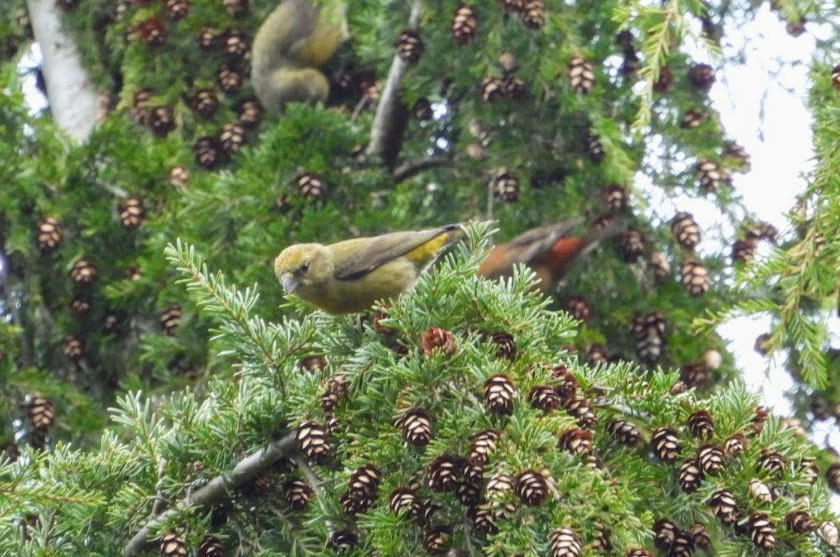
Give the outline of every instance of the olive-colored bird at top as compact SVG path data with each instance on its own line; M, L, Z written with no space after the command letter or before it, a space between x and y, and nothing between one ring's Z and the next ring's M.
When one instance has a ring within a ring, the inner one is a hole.
M466 235L463 229L458 223L428 230L395 232L373 237L356 238L327 245L312 243L297 244L285 248L274 261L274 270L287 295L293 293L310 305L333 314L354 313L370 308L375 301L394 297L414 286L419 275L446 249Z
M584 218L573 218L560 222L528 230L506 243L495 246L481 263L477 271L477 275L492 279L511 276L515 264L522 263L530 267L539 279L538 288L545 293L552 292L559 280L561 280L574 260L601 240L621 232L624 226L617 222L611 222L602 227L595 226L583 236L573 236L569 234L573 228L584 222Z

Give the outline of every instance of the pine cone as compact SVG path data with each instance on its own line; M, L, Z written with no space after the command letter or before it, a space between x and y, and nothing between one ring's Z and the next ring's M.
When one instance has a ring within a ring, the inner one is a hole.
M648 261L648 267L653 273L654 277L658 280L663 280L668 277L671 271L670 266L664 255L660 252L652 252Z
M174 532L168 532L161 536L159 547L160 549L160 553L165 557L186 557L188 553L188 549L185 540Z
M673 74L667 67L663 66L659 70L659 74L653 86L653 90L658 93L663 94L667 92L671 85L673 81Z
M165 137L176 128L176 123L173 109L169 106L161 105L150 108L148 116L148 124L153 134L158 137Z
M711 437L714 432L715 427L714 420L710 412L706 410L700 410L691 414L688 419L687 424L690 431L693 436L703 439L707 439Z
M218 43L218 35L213 29L206 27L199 32L199 33L196 37L196 43L201 51L208 52L214 49Z
M314 462L323 464L329 460L331 455L331 448L326 430L322 425L309 421L304 421L298 428L296 435L297 444L308 460Z
M588 429L593 429L597 424L597 417L592 409L590 402L585 398L579 397L568 400L563 404L568 414L576 419L579 426Z
M811 516L806 511L795 511L788 513L785 517L785 522L787 529L797 534L806 534L815 531L817 528L817 524Z
M189 179L189 169L182 165L173 165L169 170L169 183L174 187L179 188L185 186Z
M224 557L223 547L221 542L218 538L208 535L204 537L197 550L196 557Z
M181 19L188 14L190 5L188 0L166 0L164 7L166 13L169 18L176 21Z
M689 535L694 546L698 547L704 551L707 551L711 545L711 538L706 528L701 524L695 522L689 530Z
M226 11L232 15L237 16L244 14L248 9L248 0L223 0L222 4Z
M487 464L491 455L495 450L500 434L498 430L490 429L484 429L473 435L470 440L469 461L472 464Z
M221 47L223 52L227 55L233 58L242 58L250 49L250 41L246 33L241 29L233 27L225 30L221 36Z
M755 545L764 551L771 551L776 547L775 526L767 513L756 512L751 514L747 520L746 528L749 535Z
M730 166L738 171L747 172L751 169L751 158L744 147L734 141L727 141L724 145L722 156L734 163Z
M491 342L497 347L496 354L496 358L501 358L511 360L515 359L517 351L514 339L512 335L505 331L497 331L490 333L489 338Z
M758 467L776 476L780 476L783 472L785 468L785 461L782 455L778 452L769 448L763 448L757 462Z
M263 109L259 102L255 99L247 99L238 104L237 110L238 118L238 123L245 128L254 128L260 121L263 114Z
M223 92L230 94L235 94L241 89L244 79L242 73L232 66L226 64L221 66L220 66L216 73L216 81Z
M651 431L651 439L650 444L653 451L657 458L662 461L667 463L671 463L675 462L681 451L681 445L675 431L670 426L661 426Z
M422 352L426 357L430 357L437 352L448 355L454 354L457 350L458 346L457 340L451 332L441 328L436 327L432 327L421 334L420 344Z
M532 407L541 410L545 413L550 413L560 407L562 402L560 398L552 387L544 385L538 385L531 389L527 396L529 402Z
M733 524L737 521L738 513L738 506L733 494L729 491L724 489L720 489L712 493L708 503L711 508L713 513L725 524L729 525Z
M58 220L51 216L45 216L38 224L36 228L36 240L39 250L43 253L47 253L59 247L63 239L63 230L61 225Z
M513 406L513 398L515 394L515 386L509 377L504 374L494 374L485 381L484 386L483 399L485 407L491 412L497 414L508 415L512 412Z
M714 475L718 473L723 468L724 462L724 455L721 449L716 446L707 444L698 448L697 455L697 462L705 474Z
M150 48L157 48L163 45L166 40L167 35L165 23L159 17L150 17L137 24L133 29L135 37Z
M118 209L121 223L124 228L131 230L138 228L142 223L145 217L142 199L135 197L128 197L120 204Z
M492 190L495 196L507 202L511 203L518 200L519 187L518 180L512 175L508 169L504 167L500 167L494 173L491 184Z
M701 388L707 385L708 379L708 371L704 365L699 363L687 363L680 368L680 379L690 388Z
M721 186L731 186L731 177L728 172L719 165L713 161L706 160L698 163L695 168L695 172L700 182L701 187L708 192L713 192Z
M301 172L294 179L294 184L298 191L302 194L304 198L311 200L318 200L324 198L327 193L327 189L326 185L318 175L310 172Z
M693 109L688 109L683 115L680 125L683 129L692 129L701 125L705 119L705 114L699 110Z
M74 262L70 272L71 279L79 286L88 286L94 283L97 278L97 272L96 267L85 258L80 258Z
M54 407L51 401L45 397L38 395L34 395L29 401L27 410L29 421L35 431L45 432L50 428L54 421L55 415Z
M79 337L72 335L67 335L62 342L62 354L68 359L72 361L79 361L84 355L85 351L83 342Z
M427 470L428 486L434 491L440 492L449 491L454 491L460 482L462 477L464 467L464 463L461 459L445 454L438 457L430 463Z
M589 61L582 57L576 56L571 59L568 66L568 73L571 89L580 94L587 94L593 89L595 77L593 64Z
M558 448L577 455L588 455L593 453L593 436L591 432L587 430L579 428L574 428L563 431L559 436L558 443Z
M601 162L605 155L605 151L598 135L588 132L584 139L585 149L587 154L591 161L597 164Z
M716 81L713 68L707 64L697 64L690 67L688 74L690 82L699 90L704 91L709 91L711 87Z
M197 139L192 148L194 159L197 164L206 169L215 169L223 160L223 153L221 147L215 137L208 136L204 136Z
M523 9L520 14L522 21L526 28L533 30L539 30L545 25L545 12L543 2L540 0L528 0L525 4Z
M582 321L587 321L591 315L591 307L588 301L583 296L571 296L565 300L565 309L576 319Z
M548 498L548 484L543 474L536 470L531 468L520 471L515 478L515 490L517 495L525 504L535 506L541 505Z
M159 316L159 321L164 333L169 336L175 335L182 313L181 305L176 303L170 303L167 307Z
M515 479L508 474L499 472L490 477L485 488L486 496L488 500L495 501L506 499L506 494L513 491L515 486Z
M615 184L610 184L602 193L603 199L609 210L614 211L619 211L625 208L627 203L627 191L622 187Z
M676 535L671 545L668 553L668 557L691 557L694 553L694 543L689 533L680 531Z
M763 503L769 503L773 501L774 495L769 486L757 478L752 478L748 485L748 491L751 497Z
M432 428L431 417L427 411L419 407L415 407L408 410L395 420L394 425L402 429L402 435L404 439L416 447L421 448L426 446L429 442L433 434Z
M756 242L750 238L739 239L734 242L732 246L732 258L734 262L741 263L746 263L754 260L757 247Z
M550 557L578 557L581 553L581 543L579 539L572 529L564 527L553 529L548 535Z
M418 31L414 29L406 29L401 32L395 43L399 57L408 64L415 64L420 58L424 50L424 43Z
M679 272L680 276L680 281L691 295L696 297L705 293L708 289L710 285L710 280L707 269L702 264L695 260L688 260L681 265Z
M476 35L477 25L477 20L472 7L465 5L461 5L455 10L451 24L451 33L454 40L457 44L462 45L466 44L474 39Z
M831 520L824 520L818 525L817 532L818 535L828 547L833 548L837 547L840 543L840 532L838 532L838 528Z
M674 237L679 244L684 248L692 251L700 241L700 229L698 225L691 214L687 212L678 212L671 221L671 230Z
M642 441L641 435L638 429L633 423L620 419L611 419L606 425L606 431L617 441L623 445L631 448L635 448L641 445Z
M653 526L654 538L653 542L656 547L662 550L666 550L670 548L679 533L679 529L675 523L667 519L658 519Z
M218 136L218 143L223 151L228 155L231 155L239 151L245 142L245 132L243 127L237 123L229 123L224 125Z
M451 543L452 533L450 526L440 525L431 528L426 531L423 541L423 545L426 550L433 555L445 553L447 546Z
M395 515L417 515L420 510L420 503L413 489L405 487L399 487L392 492L389 498L389 508Z
M352 548L358 544L359 540L359 535L355 530L345 529L333 532L327 544L328 548L338 552L345 551Z
M283 485L284 498L292 510L300 510L306 507L314 492L310 486L305 482L299 479L289 479Z
M624 261L630 263L634 262L644 253L645 245L645 240L643 235L640 231L633 228L627 228L622 234L620 240L620 253Z
M688 458L680 467L677 474L677 480L682 490L686 493L694 493L699 487L703 477L703 474L698 462L695 458Z

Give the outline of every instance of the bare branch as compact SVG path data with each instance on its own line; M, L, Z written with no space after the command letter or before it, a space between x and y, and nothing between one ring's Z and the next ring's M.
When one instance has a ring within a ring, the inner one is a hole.
M397 54L395 54L388 75L377 109L371 131L371 137L367 152L368 156L380 156L385 161L386 165L390 167L398 154L407 117L407 110L400 100L399 95L403 78L408 64ZM409 18L409 27L418 28L422 7L422 0L414 0Z
M456 166L451 158L439 156L432 156L419 159L410 160L403 163L394 170L392 175L395 182L401 182L425 170L440 167L447 167L451 168Z
M275 442L243 459L228 473L217 476L211 480L203 487L191 493L180 501L173 507L149 520L143 528L135 534L125 547L123 553L124 557L131 557L143 549L148 542L149 537L155 529L174 516L187 510L191 507L205 507L218 503L226 498L229 490L234 489L246 483L271 466L282 457L290 455L297 447L295 438L296 432L292 432Z
M100 113L99 100L95 90L82 65L81 58L73 39L62 27L58 8L54 0L26 0L34 35L40 46L43 59L43 70L51 111L56 124L75 140L80 141L86 140L93 128Z

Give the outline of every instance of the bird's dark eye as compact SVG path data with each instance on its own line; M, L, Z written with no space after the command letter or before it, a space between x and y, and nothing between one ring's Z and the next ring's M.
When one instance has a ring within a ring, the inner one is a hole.
M302 262L299 268L299 272L300 272L304 273L308 271L309 267L309 262Z

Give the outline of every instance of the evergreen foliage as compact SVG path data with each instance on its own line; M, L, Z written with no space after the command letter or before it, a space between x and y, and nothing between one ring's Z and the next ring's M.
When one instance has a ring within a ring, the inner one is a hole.
M810 94L817 164L791 224L771 253L752 262L758 241L775 238L741 201L731 174L749 170L749 157L726 133L707 93L726 57L725 38L762 9L761 2L627 1L584 2L489 0L467 6L453 0L347 2L350 38L324 69L332 89L326 105L289 104L282 115L261 114L248 76L250 40L276 0L58 0L56 4L103 99L104 115L85 144L70 142L44 113L31 114L23 89L41 69L19 66L32 39L22 0L0 0L0 55L0 411L0 553L14 555L118 555L169 551L253 555L411 554L507 555L644 554L643 547L674 555L710 542L709 555L822 555L836 550L836 517L829 511L826 481L813 482L814 466L827 470L828 487L840 493L840 467L801 436L794 423L770 414L746 390L714 326L732 314L772 314L777 321L764 347L788 354L799 418L806 427L840 408L836 332L840 239L837 138L840 73L834 44L818 43ZM287 245L468 221L494 225L469 224L469 240L422 277L416 289L372 313L336 319L284 298L270 267L273 257ZM525 267L502 283L478 279L474 272L491 242L503 242L529 228L578 216L591 225L617 219L637 234L611 239L577 260L551 297L539 296ZM807 23L837 27L836 12L823 3L773 0L771 7L792 35ZM699 246L681 241L672 224L685 199L706 199L726 221L713 227L698 217ZM385 151L372 148L380 108L395 105ZM385 82L396 59L406 64L395 97ZM576 322L565 311L573 302L586 310Z

